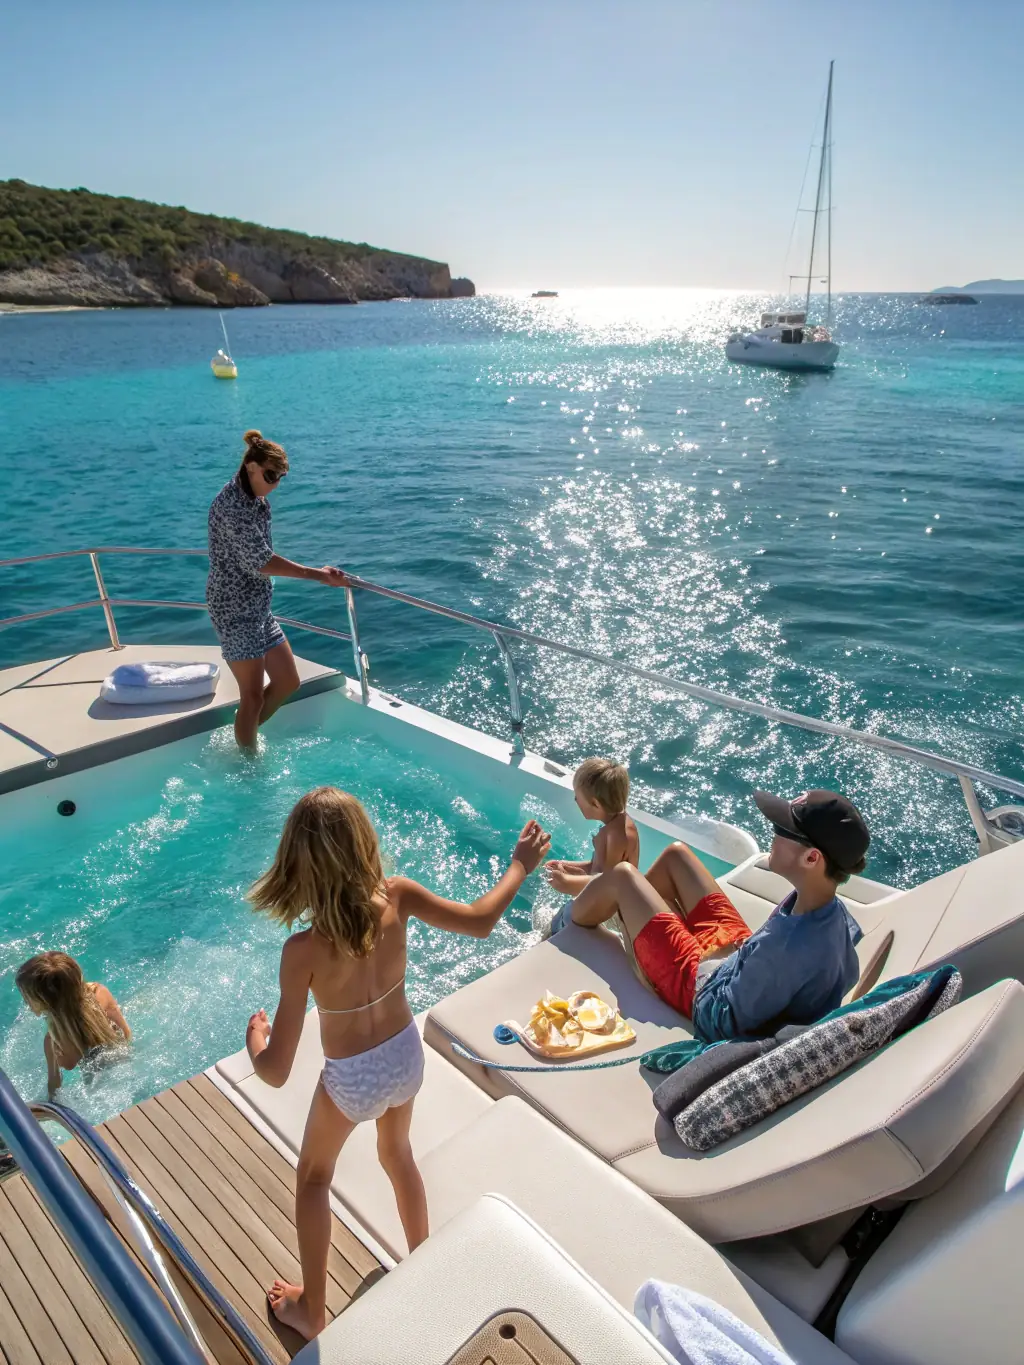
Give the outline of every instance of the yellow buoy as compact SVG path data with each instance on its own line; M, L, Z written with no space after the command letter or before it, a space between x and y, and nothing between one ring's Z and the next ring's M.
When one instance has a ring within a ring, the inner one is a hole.
M237 378L237 366L230 356L221 348L211 360L211 368L215 377L222 379L232 379Z

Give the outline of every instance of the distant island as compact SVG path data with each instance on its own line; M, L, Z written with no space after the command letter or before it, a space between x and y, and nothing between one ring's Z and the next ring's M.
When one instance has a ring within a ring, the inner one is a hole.
M469 279L452 279L447 263L360 245L139 200L91 193L88 189L52 190L15 179L0 182L0 303L33 306L199 306L223 308L293 302L342 303L399 298L451 298L474 295L475 287Z
M927 305L975 305L979 304L979 299L973 295L960 290L955 290L951 292L936 292L923 297L917 302Z
M950 295L962 292L977 294L1017 294L1024 293L1024 279L1010 280L996 279L974 281L962 286L943 286L930 292L934 295L942 294Z

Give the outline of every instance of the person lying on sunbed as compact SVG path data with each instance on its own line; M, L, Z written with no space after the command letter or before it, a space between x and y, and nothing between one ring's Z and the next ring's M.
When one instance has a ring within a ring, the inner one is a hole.
M850 801L835 792L814 789L791 801L758 791L753 798L774 829L768 867L795 887L753 934L699 857L683 843L673 844L655 860L646 877L624 862L591 881L572 904L572 921L593 928L618 914L639 970L661 999L692 1020L698 1034L708 1041L771 1034L786 1023L811 1024L839 1005L859 976L855 946L862 932L837 895L837 887L863 870L870 837L863 818Z

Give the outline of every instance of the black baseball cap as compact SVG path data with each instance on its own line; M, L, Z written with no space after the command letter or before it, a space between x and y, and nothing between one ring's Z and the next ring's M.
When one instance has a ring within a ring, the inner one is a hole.
M854 870L865 856L870 842L869 831L859 811L846 797L832 791L817 789L807 792L792 801L761 791L754 792L754 799L759 809L773 825L794 834L828 856L832 863L847 873Z

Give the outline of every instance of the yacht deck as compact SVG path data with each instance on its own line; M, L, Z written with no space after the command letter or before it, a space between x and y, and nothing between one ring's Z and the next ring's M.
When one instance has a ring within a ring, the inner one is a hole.
M272 1322L265 1291L275 1276L295 1280L299 1275L294 1214L295 1170L203 1074L136 1105L97 1128L120 1160L171 1223L221 1291L250 1324L273 1359L285 1363L304 1343L296 1334ZM0 1184L0 1361L12 1365L125 1365L138 1359L23 1175L15 1173ZM329 1321L385 1272L372 1253L333 1214L328 1289ZM123 1216L91 1157L73 1140L61 1150L129 1247ZM244 1365L242 1355L202 1303L170 1266L187 1304L218 1365Z
M54 776L69 773L226 724L239 697L235 680L216 646L128 645L116 651L109 647L0 670L0 793L28 786ZM142 707L115 705L99 699L101 681L119 664L158 660L181 662L218 662L222 668L214 696ZM320 664L295 656L302 685L296 698L345 684L345 674Z

